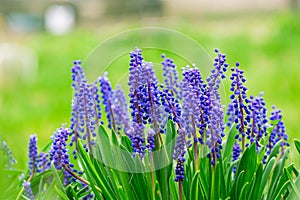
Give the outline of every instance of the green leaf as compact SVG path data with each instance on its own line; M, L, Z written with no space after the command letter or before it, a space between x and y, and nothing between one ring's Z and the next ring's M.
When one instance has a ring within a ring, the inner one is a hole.
M260 163L257 170L255 174L255 181L254 181L250 191L249 194L249 198L248 198L249 200L256 199L260 199L259 192L259 191L262 187L262 191L261 191L262 193L265 185L262 185L261 183L263 175L263 165L264 164Z
M284 164L287 158L287 152L288 152L287 150L281 159L280 159L275 167L272 177L271 183L270 184L270 188L268 193L267 200L272 200L274 199L276 194L275 192L278 186L278 181L283 171Z
M175 178L173 174L171 177L170 175L169 181L169 185L170 189L171 197L172 200L177 200L179 199L178 184L175 184L174 178Z
M284 198L282 198L282 194L284 194L284 193L288 187L290 183L290 181L286 181L282 186L280 185L278 186L281 186L279 190L279 191L274 199L275 200L280 200ZM293 200L295 200L294 198Z
M237 190L240 192L242 188L241 187L247 182L249 183L257 169L257 157L256 146L254 142L249 148L246 148L246 150L242 156L238 164L237 169L237 174L238 176L240 172L244 171L243 177L242 178L242 182L238 184L238 186Z
M66 194L65 189L63 185L56 169L52 161L51 164L51 169L54 179L55 182L58 189L60 190L65 194Z
M246 182L243 186L240 192L239 198L237 199L242 200L246 198L246 196L247 187L249 187L249 182Z
M237 133L237 130L235 125L233 125L230 130L225 144L223 150L224 148L223 153L223 161L228 162L230 162L232 157L232 151L235 141L235 137ZM225 162L224 164L226 164Z
M80 140L79 139L78 145L79 153L79 157L82 165L85 171L87 177L90 182L92 188L95 193L100 193L98 192L100 191L96 190L95 185L102 189L103 194L106 198L110 198L115 199L116 197L109 187L103 183L103 179L100 179L99 175L101 174L102 175L101 173L98 174L94 166L90 160L82 145ZM100 197L99 195L98 199Z
M300 188L296 186L296 185L293 181L292 177L288 170L286 168L284 169L287 175L288 179L289 179L291 184L292 190L296 197L296 199L300 199Z
M55 184L54 189L61 198L65 200L69 200L68 196L60 189L56 186L58 185L56 185Z
M199 191L200 187L199 189L199 173L200 175L199 169L195 174L191 182L190 186L190 190L189 199L199 199L199 193L200 195ZM203 199L202 197L201 199Z
M297 195L295 191L293 190L292 190L289 195L287 199L289 200L293 200L297 199ZM300 186L300 176L297 176L296 181L295 179L295 184L296 188L298 188L299 190Z
M258 200L259 199L261 198L266 185L268 180L270 176L271 170L272 170L276 159L274 158L276 157L272 157L268 162L266 165L266 166L263 172L262 178L260 183L258 183L258 186L260 186L257 194L255 194L255 198L256 196Z
M300 141L295 139L294 142L296 148L299 154L300 154Z

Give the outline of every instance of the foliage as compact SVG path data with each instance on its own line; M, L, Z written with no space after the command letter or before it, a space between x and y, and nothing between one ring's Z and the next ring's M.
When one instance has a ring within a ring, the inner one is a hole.
M241 94L239 90L245 81L236 80L237 89L230 90L239 100L239 95L243 94L243 102L232 98L232 108L244 108L244 112L229 112L229 115L236 115L237 119L230 122L230 127L225 129L224 108L221 104L218 92L220 81L227 69L226 56L216 49L217 56L211 76L204 81L196 68L185 68L183 80L177 86L176 90L169 89L158 83L150 63L144 61L139 50L135 49L131 54L129 85L133 88L129 93L130 101L131 117L114 117L119 100L115 100L109 81L105 81L106 92L111 92L111 95L103 95L103 101L109 124L105 126L97 113L101 109L97 105L99 96L98 91L104 91L102 78L99 90L92 90L97 84L87 82L78 61L74 63L72 80L75 93L72 106L72 124L70 129L64 126L56 131L52 138L53 141L38 154L35 140L31 137L29 149L30 166L24 178L20 178L16 187L8 190L12 196L17 192L16 199L92 199L215 199L300 199L299 172L293 164L285 164L289 152L286 133L279 109L273 111L268 128L262 128L266 123L265 119L257 118L265 104L255 107L254 98L247 98L246 89ZM237 144L242 145L242 150L237 154L232 154ZM48 151L50 159L45 161L44 152ZM236 74L243 74L236 64ZM299 151L299 141L295 141L296 147ZM190 107L180 105L189 103ZM6 147L2 152L9 152ZM116 120L120 120L118 128ZM144 75L148 79L141 79ZM147 135L145 129L149 130ZM263 119L263 124L259 123Z

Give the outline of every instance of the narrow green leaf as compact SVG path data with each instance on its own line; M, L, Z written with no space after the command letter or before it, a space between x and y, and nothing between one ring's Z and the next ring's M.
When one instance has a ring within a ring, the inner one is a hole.
M297 194L292 190L289 195L287 199L289 200L293 200L297 199ZM299 190L300 186L300 176L297 176L296 181L295 179L295 184L296 188L298 188Z
M228 162L230 162L232 157L232 151L235 141L235 137L237 133L237 130L235 125L233 125L230 130L228 134L228 136L223 149L224 149L223 152L223 161ZM224 164L226 164L225 162Z
M248 186L249 188L249 182L246 182L241 189L240 194L238 199L240 200L244 200L246 197L246 191Z
M293 192L294 192L297 199L300 199L300 188L297 187L293 181L292 177L290 173L287 169L284 169L286 173L288 178L289 178Z
M295 139L294 142L296 148L299 154L300 154L300 141Z
M38 194L37 199L42 200L43 187L42 189L43 185L43 175L40 179L40 181L38 189Z
M249 193L249 196L248 200L259 199L261 198L257 195L259 195L259 191L262 187L263 188L262 191L263 191L265 185L261 185L261 181L263 176L263 165L261 162L260 165L259 165L257 170L255 174L256 176L254 184L251 189Z
M284 164L287 158L287 152L288 152L287 150L281 159L280 159L275 167L272 177L272 179L270 185L270 191L269 189L267 199L269 200L273 200L275 194L276 188L277 186L278 188L278 182L279 178L281 175L283 171Z
M262 178L260 183L257 184L260 186L257 194L255 194L255 198L256 196L258 200L259 199L261 198L266 185L268 180L270 176L271 170L272 170L276 159L274 158L276 157L272 157L268 162L266 165L266 166L263 172Z
M68 196L62 191L57 187L57 184L56 186L55 184L54 189L61 198L65 200L69 200Z
M242 182L238 184L237 189L240 192L242 188L241 187L247 182L249 183L251 180L254 174L257 169L257 155L256 146L254 142L250 147L251 148L247 148L240 160L237 167L237 174L238 174L242 171L244 171L244 174L242 178Z
M179 198L178 188L178 184L175 184L174 178L175 178L173 174L171 177L170 175L169 181L169 185L170 189L171 197L172 200L178 200Z
M51 166L51 170L56 184L58 188L59 189L65 194L66 194L65 189L63 185L56 169L52 161Z
M273 200L281 200L282 198L282 194L284 194L284 193L288 187L288 186L290 183L290 181L286 181L281 187L279 191ZM297 199L292 199L295 200Z
M190 187L189 195L189 199L199 199L199 195L198 197L199 191L199 172L200 174L199 169L195 174L191 182Z

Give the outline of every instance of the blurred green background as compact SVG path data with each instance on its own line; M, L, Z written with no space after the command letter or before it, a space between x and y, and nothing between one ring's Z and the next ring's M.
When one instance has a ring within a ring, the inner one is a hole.
M19 75L0 73L0 137L7 142L18 162L14 167L18 169L25 169L27 161L27 145L30 134L37 133L39 139L38 144L41 149L49 140L52 133L63 123L69 123L70 119L72 94L71 81L71 69L73 60L83 59L101 42L113 35L129 29L153 26L173 29L183 33L192 38L206 49L213 58L213 51L216 47L227 54L229 64L233 66L236 61L241 62L241 67L245 72L249 94L256 95L263 91L269 109L273 104L282 109L287 130L291 141L296 138L300 139L298 129L300 114L300 16L297 10L285 9L276 9L266 12L252 10L252 11L218 12L210 12L189 14L188 11L182 14L159 12L152 16L151 12L144 16L140 13L108 16L93 21L83 20L71 31L62 35L54 35L44 30L19 32L12 32L5 24L5 20L0 21L0 43L13 43L28 47L36 53L38 60L38 69L36 77L29 81L21 80ZM128 63L124 63L122 67L127 68ZM181 46L181 41L177 41L176 45ZM292 148L292 157L295 153L294 147ZM230 83L225 82L225 87Z

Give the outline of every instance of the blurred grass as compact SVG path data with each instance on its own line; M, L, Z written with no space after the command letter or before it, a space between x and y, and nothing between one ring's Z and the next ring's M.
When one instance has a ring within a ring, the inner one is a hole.
M67 35L58 37L43 33L36 33L32 35L15 36L6 36L5 40L13 41L32 47L37 53L39 57L39 70L37 79L31 84L25 84L21 82L10 82L0 87L0 135L2 139L6 140L18 162L15 168L24 169L27 161L27 143L30 134L37 133L39 138L38 142L40 147L47 143L52 133L63 123L69 123L71 108L71 101L72 95L70 70L72 65L72 61L76 59L84 59L93 48L110 36L126 29L148 26L157 26L170 28L184 33L194 39L201 45L213 56L213 49L217 47L228 56L228 62L232 67L236 61L241 62L241 66L245 71L245 75L248 81L249 94L258 95L260 91L264 91L268 109L274 104L283 110L284 118L290 139L299 138L298 131L298 122L300 115L300 16L292 13L272 13L263 15L229 16L209 17L196 19L182 18L153 20L136 22L132 20L128 23L111 25L102 25L98 27L82 27ZM228 88L228 81L224 84ZM177 45L181 45L179 40ZM110 76L114 79L119 78ZM122 65L126 67L127 63Z

